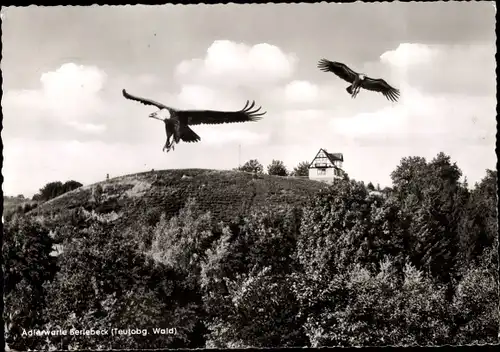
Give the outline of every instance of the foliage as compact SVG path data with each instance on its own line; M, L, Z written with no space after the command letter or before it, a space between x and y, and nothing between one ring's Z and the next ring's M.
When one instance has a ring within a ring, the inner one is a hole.
M38 202L23 198L18 196L17 198L11 197L4 197L3 212L4 220L9 221L14 214L22 215L34 209L38 206Z
M267 166L267 172L269 175L280 176L287 176L288 174L287 168L283 162L279 160L275 160L273 159L271 163Z
M57 181L47 183L46 185L39 190L39 193L35 194L32 199L38 201L47 201L51 199L55 198L65 193L78 188L82 186L82 184L73 180L71 180L64 183Z
M138 244L125 233L116 233L98 222L93 222L90 227L79 231L80 234L63 242L64 251L59 257L61 268L53 282L47 286L48 294L52 299L45 312L50 324L47 328L74 329L94 328L92 329L129 328L149 329L147 335L103 336L73 336L51 337L48 347L57 346L63 349L70 348L142 348L177 347L189 345L189 336L197 321L196 304L189 302L190 295L183 282L183 278L170 268L149 258L138 250ZM152 328L173 328L177 328L177 335L160 335L152 333Z
M443 292L435 288L432 282L409 264L404 269L404 281L399 283L389 260L381 261L379 272L373 275L359 264L352 265L349 274L337 274L332 282L322 282L328 287L321 298L331 304L309 316L306 325L307 332L312 346L358 346L411 345L440 344L447 340L448 328L444 319L447 315ZM299 290L298 295L303 296Z
M300 162L293 170L291 174L293 176L300 176L305 177L309 176L309 165L310 163L306 161L302 162Z
M398 198L403 211L412 214L411 229L411 242L414 249L411 258L413 264L418 268L430 273L442 283L451 283L458 273L453 270L457 265L460 237L460 221L463 217L469 195L466 187L459 182L462 172L455 163L451 163L449 156L439 153L431 162L427 163L424 158L404 158L401 163L391 175L395 186L393 194Z
M472 264L477 264L477 260L487 248L491 248L494 242L498 237L497 178L497 171L486 170L486 177L477 184L471 193L467 204L467 208L465 213L461 220L460 246L463 253L463 268Z
M498 343L499 325L500 318L499 305L500 300L498 286L499 281L498 274L498 238L496 246L486 251L485 255L480 258L478 265L473 265L465 274L463 278L458 285L453 299L452 306L453 317L455 322L455 344L471 344Z
M6 222L3 228L2 267L4 275L4 296L5 310L3 314L6 330L6 342L13 348L24 350L29 348L33 349L41 338L28 338L21 336L24 329L41 327L47 320L43 313L48 297L44 287L45 283L53 279L57 269L55 258L50 255L52 248L52 240L49 234L49 230L32 219L15 215L11 220Z
M292 207L258 210L252 213L237 226L224 228L220 238L207 252L207 258L203 266L201 278L205 304L210 319L207 325L210 332L206 346L223 348L238 347L259 347L302 346L305 342L301 319L297 316L298 308L291 289L293 278L290 274L297 265L293 257L295 242L294 238L298 228L299 214Z
M316 276L325 273L332 274L345 271L351 262L359 262L374 270L384 255L398 255L397 261L401 266L404 259L405 251L408 247L408 216L400 210L398 205L393 199L386 202L380 196L369 195L363 184L355 181L339 181L327 190L321 191L318 196L312 198L310 205L305 208L298 243L297 254L308 275Z
M263 165L256 159L252 159L248 161L243 165L238 168L239 171L261 174L263 173Z

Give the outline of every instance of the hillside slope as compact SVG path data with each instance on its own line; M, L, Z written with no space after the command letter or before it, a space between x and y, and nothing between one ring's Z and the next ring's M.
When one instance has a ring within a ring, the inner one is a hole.
M48 221L65 221L73 209L81 208L107 218L122 225L129 225L146 216L157 220L162 212L170 216L175 215L190 197L194 198L202 210L210 211L216 221L229 221L240 215L246 214L250 209L264 205L283 204L302 204L308 197L327 185L319 182L304 179L252 174L235 171L224 171L200 169L179 169L147 172L119 177L79 188L42 204L30 213L41 216Z
M30 199L24 198L14 197L4 196L3 199L3 216L6 217L8 216L14 212L20 207L24 207L28 206L32 207L36 206L39 203Z

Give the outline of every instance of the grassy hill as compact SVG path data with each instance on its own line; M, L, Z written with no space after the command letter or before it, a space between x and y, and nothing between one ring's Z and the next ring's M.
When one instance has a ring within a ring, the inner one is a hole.
M37 204L39 202L33 201L31 199L15 197L7 196L3 196L3 216L9 215L16 211L17 207L33 206Z
M64 222L70 214L72 209L82 208L96 216L104 217L123 226L132 224L145 216L157 221L163 212L170 216L175 215L190 197L194 198L201 208L212 213L215 220L229 221L240 215L246 214L250 209L264 205L283 204L302 204L308 197L327 185L316 181L305 179L253 174L235 171L224 171L200 169L183 169L179 170L169 170L155 171L123 176L79 188L42 204L30 213L40 216L49 221Z

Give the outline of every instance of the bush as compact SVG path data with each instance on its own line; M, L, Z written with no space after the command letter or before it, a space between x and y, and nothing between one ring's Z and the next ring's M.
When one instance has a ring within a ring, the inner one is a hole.
M207 258L202 267L202 284L205 306L209 315L207 326L210 332L208 336L207 346L224 348L239 347L260 347L303 346L306 342L301 320L298 316L298 306L291 289L294 278L289 274L297 267L293 256L299 219L297 211L292 208L285 207L281 209L270 209L256 210L236 227L223 229L221 238L207 252Z
M282 161L278 160L272 160L271 164L268 165L267 170L269 175L280 176L287 176L288 172L286 167Z
M349 275L336 274L333 281L320 283L326 288L322 293L321 299L326 303L321 310L309 315L305 326L312 346L368 346L441 344L448 341L449 329L446 323L447 310L443 292L435 287L432 282L410 265L405 268L403 285L399 284L389 259L381 263L379 272L375 275L358 264L353 265ZM303 304L311 301L302 291L298 289L297 294L302 297Z
M200 333L195 330L199 328L201 298L196 299L196 288L192 288L182 260L165 264L161 261L156 261L143 252L144 248L139 241L140 236L131 237L129 232L120 232L110 229L109 225L93 219L88 227L79 229L74 227L72 236L60 235L63 240L63 252L59 257L61 268L54 282L47 286L50 303L45 311L45 315L50 322L50 327L67 328L85 328L89 327L107 329L111 327L129 327L150 329L148 336L138 335L110 338L106 336L76 336L54 337L45 347L56 346L64 348L118 348L201 347L192 343ZM173 328L177 330L176 335L158 335L152 334L151 328ZM144 234L152 230L144 225L138 228ZM157 249L157 243L153 248Z
M256 159L253 159L248 161L243 165L237 168L240 171L248 172L252 173L261 174L263 173L263 167L261 163Z
M6 341L10 347L21 350L34 349L42 338L38 337L28 338L22 336L23 329L27 330L40 328L47 322L47 318L43 313L44 308L49 302L44 285L52 280L57 270L56 259L50 255L53 242L49 234L49 230L31 218L15 215L11 220L6 222L3 228L2 267L4 275L4 295L5 309L3 313L6 330Z

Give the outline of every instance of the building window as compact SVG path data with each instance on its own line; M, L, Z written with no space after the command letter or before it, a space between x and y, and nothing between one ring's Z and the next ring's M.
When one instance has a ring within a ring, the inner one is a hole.
M317 175L323 176L321 175L326 175L326 169L322 168L321 169L317 169Z

